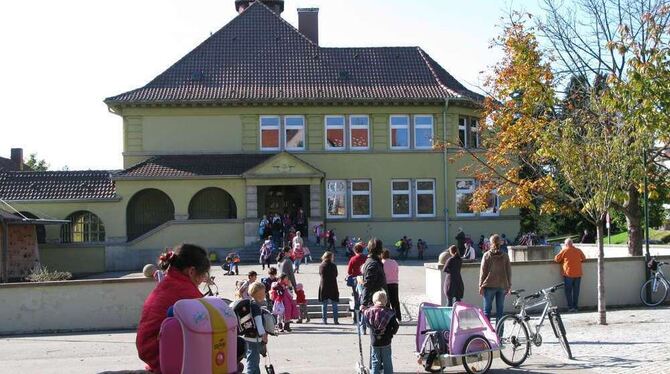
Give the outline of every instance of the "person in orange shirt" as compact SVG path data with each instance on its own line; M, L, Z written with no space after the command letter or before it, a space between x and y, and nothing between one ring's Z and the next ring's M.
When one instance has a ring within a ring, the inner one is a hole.
M555 262L561 264L562 268L562 274L564 278L565 291L569 312L574 312L578 311L578 303L581 279L583 274L582 269L582 263L586 258L582 251L574 246L572 239L567 238L561 251L555 257Z

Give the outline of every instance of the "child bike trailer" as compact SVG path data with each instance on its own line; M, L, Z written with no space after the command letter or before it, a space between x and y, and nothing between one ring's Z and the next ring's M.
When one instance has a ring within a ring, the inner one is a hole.
M237 373L238 368L237 349L237 336L238 322L233 310L223 300L213 297L207 297L200 299L181 300L174 304L173 315L162 322L159 338L159 352L161 372L165 374L228 374Z
M500 343L497 334L480 308L464 303L458 302L452 307L443 307L426 303L421 304L418 319L416 337L416 349L419 364L428 372L442 372L445 367L455 366L462 364L466 371L471 374L486 373L491 368L493 357L499 355Z

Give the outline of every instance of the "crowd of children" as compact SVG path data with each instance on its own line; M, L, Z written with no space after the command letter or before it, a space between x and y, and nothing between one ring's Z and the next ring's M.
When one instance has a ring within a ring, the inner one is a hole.
M257 272L249 271L245 279L235 281L235 301L230 305L239 319L238 335L242 342L247 373L260 373L260 355L266 355L268 336L277 332L291 332L291 321L301 324L310 322L304 285L295 281L295 273L299 273L301 263L310 257L310 252L297 231L282 251L278 251L271 237L267 237L260 249L260 262L264 270L267 264L267 276L260 278ZM145 275L156 278L157 285L145 302L137 334L137 345L139 357L147 364L147 371L160 372L158 338L161 322L166 318L169 308L182 299L195 299L204 296L198 288L202 283L213 281L209 276L210 264L206 250L195 245L183 244L161 255L158 267L148 264L144 270ZM362 326L369 328L371 339L371 366L386 373L392 372L390 342L399 325L394 310L385 307L389 302L387 292L376 292L373 297L373 304L362 310L362 320L366 321ZM364 244L356 243L357 267L348 272L354 283L355 294L361 295L362 280L360 276L360 265L365 261ZM227 274L239 274L239 256L234 252L225 257L223 267ZM327 243L334 241L334 232L326 232ZM265 315L271 316L272 323L268 325ZM273 261L281 270L272 265Z

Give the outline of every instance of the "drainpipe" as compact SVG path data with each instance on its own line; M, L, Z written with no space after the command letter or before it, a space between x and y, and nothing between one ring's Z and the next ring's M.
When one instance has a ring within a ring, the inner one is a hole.
M443 133L444 141L443 152L444 174L444 200L445 208L444 206L445 222L445 247L448 246L449 240L449 214L448 203L449 199L448 178L448 167L447 144L448 139L447 134L447 113L449 105L449 98L446 98L444 103L443 116Z
M1 224L2 228L2 241L1 245L2 249L1 256L2 262L2 266L0 270L2 274L1 277L2 283L8 283L8 274L9 268L8 264L9 256L9 231L7 221L0 219Z

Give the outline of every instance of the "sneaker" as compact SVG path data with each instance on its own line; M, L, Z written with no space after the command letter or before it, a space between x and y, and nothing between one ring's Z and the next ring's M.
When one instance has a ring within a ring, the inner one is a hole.
M300 318L299 320L295 322L298 324L302 324L303 322L302 318L301 320Z
M339 322L338 321L334 321L333 325L334 324L335 325L339 325Z

